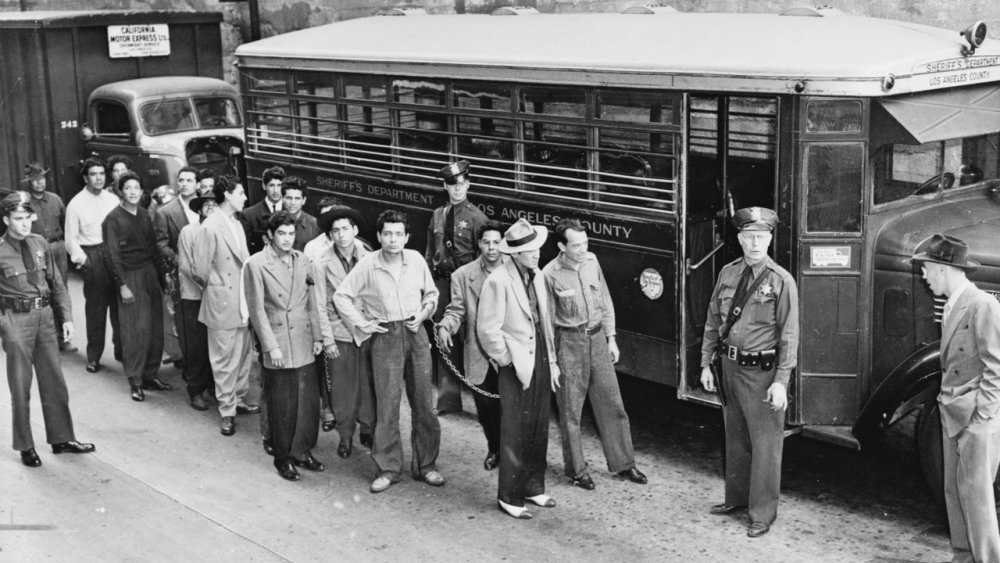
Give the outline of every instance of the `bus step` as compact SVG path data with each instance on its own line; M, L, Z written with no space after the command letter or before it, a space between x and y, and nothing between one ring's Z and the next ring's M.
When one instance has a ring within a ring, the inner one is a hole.
M801 427L801 434L807 437L828 442L837 445L860 451L860 444L851 432L851 427L844 425L816 425Z

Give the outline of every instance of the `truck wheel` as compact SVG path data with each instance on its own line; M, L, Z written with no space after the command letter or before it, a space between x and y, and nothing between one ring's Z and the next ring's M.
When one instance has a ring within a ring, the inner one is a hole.
M931 396L924 404L919 416L915 431L915 435L921 467L932 497L937 504L944 509L945 505L943 486L943 471L942 436L939 405L935 396ZM1000 476L994 483L994 499L1000 509Z

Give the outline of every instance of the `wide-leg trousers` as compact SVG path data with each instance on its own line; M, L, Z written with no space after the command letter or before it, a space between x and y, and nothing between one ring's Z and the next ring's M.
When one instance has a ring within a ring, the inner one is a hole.
M748 506L750 521L770 524L776 519L780 490L781 464L783 450L785 410L773 411L765 401L767 390L773 381L774 371L763 371L758 367L743 367L725 357L722 361L727 404L723 408L726 443L725 492L725 504L736 506Z
M192 397L214 388L214 380L208 350L208 334L206 326L198 320L202 300L195 300L181 299L177 304L175 319L178 331L179 340L184 358L183 377L186 383L188 395Z
M1000 536L996 511L993 485L1000 463L1000 424L995 421L977 426L970 426L955 436L949 437L943 427L944 490L950 531L951 544L955 554L953 561L1000 562Z
M126 376L137 384L142 380L149 381L155 378L160 365L163 348L163 299L156 269L151 263L138 269L124 272L124 283L129 287L134 297L133 303L129 304L119 301L118 310L119 333L122 343L124 371Z
M233 329L218 329L208 328L208 347L215 383L216 395L218 399L220 416L235 416L237 404L243 401L249 391L250 371L251 365L254 361L250 327L244 326Z
M318 438L319 414L318 384L315 374L315 365L311 363L302 367L286 369L274 369L262 368L261 373L266 397L271 442L274 449L274 460L276 465L295 459L302 460L309 451L316 446Z
M432 470L437 470L436 463L440 445L440 425L433 408L434 390L431 381L431 359L427 333L422 325L415 333L406 328L402 321L384 323L389 332L372 334L371 353L377 417L372 455L380 475L395 480L403 469L403 450L399 425L399 412L404 388L411 408L411 474L416 478L421 478Z
M53 444L76 440L68 402L68 393L62 370L51 307L46 307L25 313L14 313L9 310L0 313L0 337L6 357L7 380L11 395L13 442L13 449L23 451L34 447L30 423L30 395L33 373L37 374L38 384L47 442Z
M544 493L550 405L552 396L548 358L542 338L536 338L535 365L533 376L528 388L524 389L512 365L499 368L498 380L501 408L500 453L498 484L498 499L513 506L524 507L524 499Z
M556 328L557 357L562 377L562 385L556 391L562 449L566 476L573 478L581 478L590 472L583 450L580 426L585 401L589 398L609 471L616 473L632 468L635 464L630 425L623 403L616 374L609 351L605 331L599 330L590 336L586 332L563 330Z
M106 262L106 250L104 244L83 247L87 259L85 267L81 269L85 307L87 338L86 356L88 362L99 362L103 354L106 337L107 319L110 310L113 346L116 357L121 357L122 353L119 331L118 308L118 292Z
M500 449L501 415L501 399L492 398L473 391L473 398L477 411L477 417L486 439L488 448L488 452L499 453ZM494 366L490 364L484 380L478 387L483 390L493 394L498 394L499 389L498 374Z
M326 380L330 382L329 398L333 413L337 421L335 427L339 435L341 444L350 444L357 424L360 424L361 433L372 434L376 423L376 416L374 408L370 339L365 341L359 346L353 341L336 341L339 357L334 359L326 358Z

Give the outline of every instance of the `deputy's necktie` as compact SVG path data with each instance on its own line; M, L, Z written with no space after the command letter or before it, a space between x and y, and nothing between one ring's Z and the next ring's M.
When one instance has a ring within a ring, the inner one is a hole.
M19 240L20 246L20 253L30 282L35 285L40 285L40 281L38 278L39 271L33 255L26 240L24 239Z

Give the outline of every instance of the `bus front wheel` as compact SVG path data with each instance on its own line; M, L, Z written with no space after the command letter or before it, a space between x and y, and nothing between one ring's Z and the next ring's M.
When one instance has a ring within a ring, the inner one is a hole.
M937 504L943 508L945 506L944 493L942 434L939 405L935 395L925 401L920 413L916 426L915 435L919 459L923 473L932 497ZM1000 515L1000 478L994 482L994 497Z

